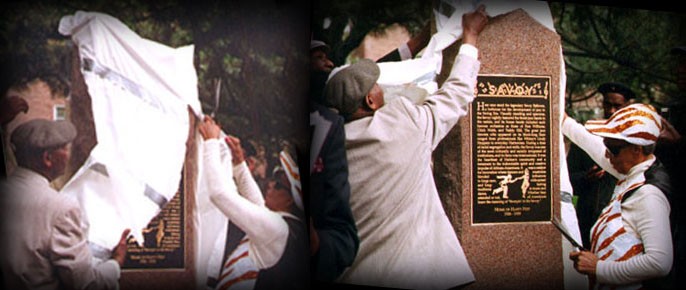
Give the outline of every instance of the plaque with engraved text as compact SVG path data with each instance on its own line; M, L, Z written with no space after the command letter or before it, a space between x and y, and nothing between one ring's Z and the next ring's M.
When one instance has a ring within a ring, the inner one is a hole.
M144 241L140 247L133 239L129 239L127 257L123 269L184 269L184 240L185 236L184 205L183 192L176 194L173 199L166 204L160 213L148 225L143 231Z
M472 173L473 187L472 210L473 224L525 222L539 222L550 221L552 212L551 189L551 142L550 138L551 78L545 76L479 75L475 91L476 97L472 103L472 143L473 169Z

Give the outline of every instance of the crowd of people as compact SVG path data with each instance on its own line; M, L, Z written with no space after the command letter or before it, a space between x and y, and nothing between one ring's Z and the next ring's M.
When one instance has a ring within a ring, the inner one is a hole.
M337 69L328 57L330 49L324 41L311 41L310 116L311 136L308 164L286 144L279 152L269 152L268 146L222 133L222 127L206 115L196 127L201 138L203 179L213 205L230 221L229 236L220 271L208 287L218 289L299 289L336 283L411 289L442 289L465 286L476 280L460 242L441 203L433 175L432 152L469 109L479 71L478 37L490 19L483 6L462 16L462 42L447 80L419 105L401 97L387 102L379 84L380 66L367 58ZM675 182L684 157L683 124L673 125L652 106L637 101L638 97L629 86L610 80L596 89L602 95L603 119L580 123L566 115L559 130L573 143L566 157L574 194L579 197L575 206L583 247L568 254L578 272L588 276L591 289L674 289L684 275L686 248L683 214L679 208L683 186ZM0 228L0 244L1 283L8 289L117 289L127 250L128 229L123 232L117 246L111 250L111 260L95 260L87 245L87 233L81 228L83 218L77 201L60 194L48 184L65 173L76 131L71 122L35 119L18 126L10 137L17 168L2 179L0 205L3 223ZM428 43L428 29L378 61L402 60L414 57ZM29 109L27 102L15 97L3 97L2 125ZM676 48L672 53L681 60L677 84L686 92L686 48ZM222 169L222 149L230 152L233 178L227 178ZM302 164L310 165L307 176Z
M418 106L404 100L384 103L383 92L376 83L380 73L373 61L362 60L334 72L323 87L323 94L315 98L334 110L344 119L345 149L348 163L349 201L360 243L353 261L334 281L353 284L406 288L447 288L467 284L474 279L459 242L450 226L435 214L444 216L431 174L431 151L459 117L464 107L474 97L468 92L459 90L460 85L472 88L464 62L477 58L475 52L470 59L469 32L480 32L480 26L469 21L481 16L468 13L463 20L463 44L450 77L439 91ZM652 106L636 101L637 95L627 86L615 81L600 85L597 91L603 96L604 120L589 121L585 128L566 115L560 130L573 142L567 158L573 190L579 198L575 206L584 249L568 253L577 271L587 276L591 289L675 289L682 281L684 264L683 214L675 207L681 200L682 186L670 182L678 177L678 165L683 159L684 142L678 130ZM682 60L677 81L683 91L685 49L676 47L672 52ZM315 56L330 67L324 53L320 52Z

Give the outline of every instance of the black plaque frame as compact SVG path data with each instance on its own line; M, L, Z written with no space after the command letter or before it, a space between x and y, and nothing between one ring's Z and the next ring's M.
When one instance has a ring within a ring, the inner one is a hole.
M552 121L551 76L511 75L479 75L475 92L476 97L471 105L472 162L472 224L486 224L547 222L551 220L553 212L552 191L551 125ZM522 186L526 179L528 186Z
M123 268L127 270L158 269L176 269L181 270L185 268L186 218L186 202L182 185L180 189L171 201L167 203L160 213L154 218L150 222L147 227L150 231L144 234L145 241L141 247L135 241L129 241L127 256ZM183 178L180 183L183 184Z

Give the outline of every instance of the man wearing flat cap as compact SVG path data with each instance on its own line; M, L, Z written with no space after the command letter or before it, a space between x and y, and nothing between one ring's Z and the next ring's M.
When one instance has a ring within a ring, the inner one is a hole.
M112 252L112 259L98 263L94 262L87 243L87 238L81 227L81 212L78 202L70 196L59 193L50 186L50 182L64 173L70 157L71 143L77 135L75 127L69 121L53 121L41 119L34 119L20 125L12 133L10 140L13 147L18 166L8 178L0 183L0 212L2 216L0 224L0 264L4 289L117 289L121 266L124 261L127 249L126 240L129 230L125 230L118 245Z
M643 104L633 104L616 111L608 120L588 121L584 127L565 115L562 127L563 133L582 148L609 173L619 179L613 190L610 202L604 209L593 227L589 251L571 252L570 257L574 262L578 272L589 275L595 289L636 289L647 286L649 280L666 276L671 270L673 258L673 249L670 222L670 216L672 188L666 170L653 154L662 126L662 119L652 106Z
M351 191L350 202L360 238L360 247L354 262L337 281L341 283L410 289L446 289L475 281L459 240L441 204L433 177L431 162L432 151L466 112L474 96L474 89L479 68L477 38L489 20L482 5L476 11L464 14L462 19L463 29L462 44L449 77L439 90L418 105L405 98L397 98L385 105L383 92L376 82L379 77L379 68L372 60L363 60L333 72L325 88L325 100L345 118L346 147Z

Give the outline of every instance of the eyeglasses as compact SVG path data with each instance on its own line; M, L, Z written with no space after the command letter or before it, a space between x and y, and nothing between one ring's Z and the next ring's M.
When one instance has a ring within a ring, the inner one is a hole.
M611 145L606 143L608 142L604 142L605 146L610 153L614 156L618 155L624 147L628 146L630 144L625 143L621 144L615 144Z
M279 171L274 172L271 179L274 183L274 189L280 189L288 191L290 191L290 187L288 183L288 178L285 173L282 169L277 170Z
M278 181L273 181L275 182L274 187L274 189L281 190L291 191L290 190L290 188L282 182Z

